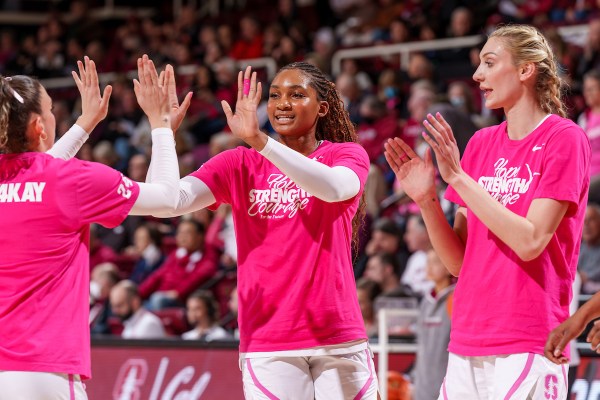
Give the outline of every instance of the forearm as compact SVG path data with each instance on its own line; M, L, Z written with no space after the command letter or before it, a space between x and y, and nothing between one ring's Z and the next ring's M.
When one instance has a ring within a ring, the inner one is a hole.
M517 215L505 207L499 202L491 197L489 193L474 180L466 174L462 174L450 184L460 196L467 206L487 228L516 253L518 257L525 261L529 261L538 256L549 241L553 232L541 232L528 218Z
M589 323L594 320L600 317L600 292L596 292L587 302L581 306L571 318L580 320L583 326L581 327L583 328Z
M56 158L67 160L73 158L77 153L81 147L87 140L89 138L89 134L82 127L75 123L53 146L47 153L48 154Z
M178 202L175 208L166 208L156 209L152 211L152 215L156 217L165 218L180 216L209 206L217 201L213 194L206 184L199 179L192 176L186 176L179 181L176 189L178 193ZM149 172L146 182L152 182L153 178Z
M152 150L155 167L152 171L153 176L150 183L140 183L140 193L130 213L132 215L146 215L158 211L174 210L178 204L179 198L178 181L179 183L179 171L173 136L171 129L167 128L157 128L152 130L152 139L153 143Z
M342 166L330 167L307 157L279 143L273 139L269 138L267 143L260 153L277 167L288 177L301 188L312 195L326 202L337 202L347 200L357 195L360 190L360 181L357 175L351 169Z
M453 276L458 276L462 267L465 250L465 245L462 240L449 224L440 205L439 201L434 192L429 199L419 204L422 217L425 223L430 240L434 249L442 262Z

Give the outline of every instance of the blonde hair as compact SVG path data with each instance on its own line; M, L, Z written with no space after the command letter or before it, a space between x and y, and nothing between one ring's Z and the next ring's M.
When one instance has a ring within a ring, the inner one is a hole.
M557 114L563 117L568 116L561 99L564 83L559 74L559 67L551 47L547 40L539 30L534 27L527 25L515 25L502 26L491 33L489 38L495 37L502 39L507 49L513 57L516 66L531 62L536 65L535 91L538 102L545 112Z

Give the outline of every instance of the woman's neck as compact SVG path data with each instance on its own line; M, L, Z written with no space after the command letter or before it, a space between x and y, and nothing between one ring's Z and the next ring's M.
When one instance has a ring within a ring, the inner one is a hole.
M539 104L534 107L525 107L517 109L514 107L506 112L507 132L510 139L515 140L519 140L528 136L548 114L539 107Z
M318 146L319 142L316 139L314 135L305 135L301 136L280 136L281 142L291 149L295 150L304 155L307 156L314 152Z

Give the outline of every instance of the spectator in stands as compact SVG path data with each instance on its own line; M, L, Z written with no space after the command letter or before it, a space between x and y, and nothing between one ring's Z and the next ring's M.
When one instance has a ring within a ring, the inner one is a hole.
M315 33L313 37L312 46L313 51L312 53L319 61L316 65L328 76L331 72L331 62L332 56L336 48L336 41L335 36L331 28L327 27L320 27Z
M398 261L395 255L383 252L378 252L369 258L365 272L363 277L375 282L380 286L381 291L380 295L391 297L408 297L414 294L410 288L402 287L400 283L400 276L402 276L404 266L399 265Z
M382 252L393 254L399 259L399 265L406 265L407 256L403 248L402 233L400 228L392 219L385 217L381 217L373 222L371 232L370 238L365 248L365 253L355 264L354 268L355 280L363 276L369 258L377 253Z
M426 253L427 259L426 274L428 279L435 284L433 289L425 294L420 305L420 311L417 323L417 342L416 365L413 371L414 384L413 400L436 400L440 394L440 389L446 372L448 361L448 354L447 347L450 340L450 332L453 296L455 287L453 278L440 259L435 250L431 249Z
M574 76L578 79L583 79L583 76L589 71L600 68L600 18L597 17L589 21L587 37L583 49L583 53L579 58L579 62Z
M404 240L408 249L411 253L407 261L405 270L401 277L401 282L411 288L417 295L422 296L431 291L434 285L432 281L427 278L426 265L427 267L427 253L432 247L427 228L421 215L410 215L407 220L406 227L406 231L404 235Z
M112 289L121 279L118 267L112 263L104 263L98 265L91 274L90 289L90 311L89 315L90 325L90 330L92 334L110 334L109 318L112 314L110 306L109 296Z
M578 263L578 270L581 276L583 293L594 293L600 290L600 206L594 202L587 205L585 216L582 235L582 239Z
M131 274L129 279L139 285L151 274L161 266L165 259L164 255L161 250L162 236L159 230L154 226L148 223L143 223L136 229L134 234L133 245L125 249L124 253L135 260Z
M503 108L507 120L501 124L481 130L470 140L461 161L452 130L440 114L428 115L424 123L428 133L423 136L434 152L441 177L449 184L445 197L458 205L453 228L448 224L436 193L435 173L429 148L424 161L400 139L388 142L386 156L406 192L419 206L436 252L453 275L460 275L454 299L449 362L442 389L447 398L478 398L483 391L496 398L542 398L547 391L547 376L564 377L565 367L548 362L544 357L544 341L552 328L568 317L570 296L589 184L589 142L581 128L567 118L560 96L561 83L552 49L539 30L527 25L506 25L491 33L480 54L480 64L473 76L484 93L487 108ZM555 398L564 398L568 389L564 378L553 380ZM530 372L522 382L518 377L525 367Z
M90 272L99 264L108 262L113 263L117 260L118 256L116 252L109 246L103 243L98 234L100 227L93 223L90 227L89 252L90 254Z
M362 277L356 283L358 300L365 327L368 337L376 337L378 334L378 330L377 321L374 309L374 304L375 300L381 293L381 286L376 282L371 280L366 277Z
M435 82L435 68L433 64L424 54L420 53L411 53L407 70L407 76L411 83L421 80L427 80L431 82Z
M226 330L232 334L233 338L239 340L240 336L238 325L238 296L237 287L233 287L230 293L229 298L227 302L227 312L220 321L219 325L225 327Z
M386 107L390 114L399 117L403 111L401 107L406 107L403 104L403 95L402 80L401 76L404 72L399 72L390 68L385 68L380 72L377 83L377 96L379 100L385 103Z
M342 73L336 78L335 85L339 92L345 107L350 116L350 120L355 124L361 123L360 109L361 103L364 97L364 93L361 91L355 76L348 73Z
M113 314L119 318L122 322L124 327L121 336L126 339L157 339L166 337L166 333L164 327L160 318L149 311L143 306L142 299L139 293L137 285L133 282L128 280L123 280L116 284L112 289L110 293L110 303Z
M151 310L159 310L166 307L182 306L189 295L206 281L213 276L217 269L216 252L209 246L205 246L204 236L205 228L199 223L193 220L182 220L177 227L176 239L177 249L168 255L164 263L141 283L139 290L141 296L144 300L148 300L147 307Z
M194 328L180 336L187 340L199 340L208 342L222 340L226 340L232 338L230 334L218 324L219 316L218 304L212 293L205 290L197 290L188 297L186 304L186 312L188 323Z
M600 203L600 69L592 69L584 75L583 86L583 92L586 106L586 110L578 117L577 122L586 133L590 141L592 149L590 171L591 177L589 195L589 201Z
M366 150L371 163L376 163L383 155L383 144L389 139L399 135L400 129L396 117L388 111L385 104L373 95L367 95L362 100L360 105L359 112L361 122L357 125L357 133L360 143Z
M263 56L263 37L259 21L254 16L248 15L244 15L240 20L240 34L238 40L235 41L229 54L233 59L240 60L259 58Z
M407 103L407 107L409 112L409 118L407 119L400 137L409 145L416 150L418 154L423 154L426 146L421 137L423 130L422 122L426 115L428 110L436 100L436 92L434 86L427 80L421 80L411 84L410 96Z

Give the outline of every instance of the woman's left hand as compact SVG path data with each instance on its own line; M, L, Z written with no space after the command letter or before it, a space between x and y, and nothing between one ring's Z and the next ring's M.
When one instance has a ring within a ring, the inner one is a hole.
M83 62L77 61L79 71L79 75L74 71L71 72L81 96L81 101L82 113L76 123L84 129L89 134L96 126L101 121L106 117L108 109L108 105L112 90L112 86L108 85L106 86L102 95L100 93L98 75L94 61L90 60L86 55Z
M460 153L454 136L451 128L447 122L439 112L435 116L428 114L427 119L423 123L431 136L423 133L423 138L431 147L435 154L438 168L441 176L447 184L452 185L451 181L463 172L460 162Z

